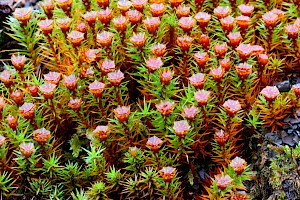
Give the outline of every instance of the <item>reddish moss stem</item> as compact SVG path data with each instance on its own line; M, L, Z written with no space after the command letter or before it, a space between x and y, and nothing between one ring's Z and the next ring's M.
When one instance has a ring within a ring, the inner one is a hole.
M212 0L214 8L215 7L217 7L217 0Z
M53 110L53 115L55 119L55 124L59 126L60 126L60 121L57 117L57 114L54 103L53 98L51 98L50 101L50 105L52 112Z
M233 11L235 12L236 10L236 0L230 0L230 3Z
M54 47L52 43L52 39L51 39L50 35L47 35L48 42L52 51L53 55L54 58L57 65L57 66L61 65L59 63L59 59L58 58Z
M124 132L126 136L128 142L129 141L130 146L133 142L132 138L130 136L130 132L128 127L125 123L125 122L120 123L122 124L124 131Z
M231 121L231 116L228 115L228 118L226 122L226 129L228 130L226 130L229 135L229 137L233 136L231 134L231 129L232 125L231 127L232 123L231 125L232 119Z
M171 200L173 200L172 193L171 194L171 189L170 185L171 187L171 182L166 183L168 184L167 189L168 198Z
M221 147L222 151L222 156L225 164L228 164L227 157L227 155L225 145Z
M274 29L270 28L268 30L268 50L271 51L272 38L273 30Z
M102 104L102 97L101 95L98 99L98 105L101 111L102 115L102 118L103 116L106 120L107 119L107 115L106 114L104 108Z
M219 99L219 103L220 105L223 104L223 98L222 89L221 82L217 82L218 86L218 91Z
M199 183L195 169L195 167L193 163L194 162L189 162L191 171L193 175L194 179L196 183Z
M157 155L157 153L154 153L158 167L158 169L161 169L161 166L159 158Z
M270 4L270 0L265 0L265 4L267 8L268 8Z
M175 33L174 27L171 27L169 31L170 31L169 46L170 52L173 58L175 59L176 54L175 53L173 49L174 45Z
M30 122L34 129L37 130L38 128L38 127L34 118L30 119Z
M198 0L195 1L196 5L197 13L200 12L203 5L202 1L198 2L196 1Z
M207 114L205 110L204 106L201 106L201 110L203 114L203 120L204 118L203 125L205 128L205 133L208 129L208 125Z
M93 41L96 48L97 46L97 38L96 27L94 23L91 27L90 25L91 31L92 29L92 33Z
M27 87L27 85L24 75L20 70L19 73L21 79L23 83L25 88Z
M296 58L297 56L298 61L298 65L300 66L300 54L298 50L299 48L297 43L297 39L294 38L293 41L293 46L295 53ZM300 68L298 67L298 69L297 67L299 74L300 72Z
M119 87L116 87L116 97L119 105L123 106L123 104L121 96L121 91Z
M183 52L183 72L184 78L183 82L184 80L184 85L187 86L188 82L188 54L185 52Z
M86 127L87 128L89 129L92 128L87 122L84 118L79 111L80 110L76 111L77 116L79 117L81 121Z

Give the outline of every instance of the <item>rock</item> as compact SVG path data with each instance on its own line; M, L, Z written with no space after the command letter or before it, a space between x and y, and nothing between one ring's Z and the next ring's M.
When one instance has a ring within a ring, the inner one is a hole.
M293 133L295 131L292 129L288 129L287 132L289 135Z
M276 132L268 132L270 133L266 133L264 139L266 141L270 141L279 145L283 144L282 143L282 139L278 136L280 136L280 133ZM268 149L266 145L265 148L266 151ZM286 135L287 135L285 132L285 131L282 132Z
M282 129L285 130L286 130L290 128L290 126L283 126Z
M282 145L282 141L283 143L282 139L277 138L274 140L274 144L275 143L279 145Z
M197 173L199 173L199 177L202 179L203 179L207 178L207 174L205 169L201 168L203 169L199 169L201 170Z
M297 198L297 197L294 191L291 191L291 188L293 188L294 183L295 185L294 180L284 180L282 183L282 188L284 189L286 196L289 200L296 200Z
M275 84L280 92L287 92L291 89L291 85L289 81L290 80L285 80L285 81Z
M239 64L239 60L234 60L234 64L237 65Z
M288 123L293 119L288 117L283 120L283 121L287 123Z
M292 86L293 85L300 83L300 77L297 77L297 74L293 73L295 74L292 74L291 78L290 78Z
M299 118L297 119L292 119L291 118L290 123L294 125L295 124L300 123L300 119Z
M37 3L34 7L33 5L33 9L36 10L41 10L41 6L40 8L38 4Z
M286 136L282 138L283 143L288 145L292 147L293 146L295 145L295 141L293 140L294 136L290 135L292 136Z
M296 146L299 142L299 136L297 135L295 135L293 139L294 140L296 144L295 144Z
M12 6L14 2L10 0L0 0L0 5L8 5L6 6L12 7Z
M268 140L270 139L273 140L275 139L275 134L272 132L267 133L265 135L265 139Z
M30 7L31 5L32 4L28 1L26 1L24 7Z
M296 114L299 118L300 116L300 110L298 110L300 109L296 110Z
M295 125L293 125L292 128L293 130L297 130L298 128L297 124Z
M296 139L293 139L296 137L293 135L287 135L284 131L282 134L282 139L283 143L288 145L292 147L296 145L295 144L299 143L295 141L297 141L297 139L298 139L299 142L299 138Z
M0 18L1 22L0 23L0 27L2 27L3 21L5 21L7 16L9 16L12 12L12 10L8 4L5 3L7 2L1 1L0 2Z
M292 182L291 180L284 180L282 183L283 190L284 188L285 190L289 188L291 187L289 186L293 183Z

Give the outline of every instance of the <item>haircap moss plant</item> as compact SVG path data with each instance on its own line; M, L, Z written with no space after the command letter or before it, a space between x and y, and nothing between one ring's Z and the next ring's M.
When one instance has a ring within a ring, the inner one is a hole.
M12 58L3 61L4 69L0 74L0 115L2 119L0 130L0 190L5 198L12 199L18 196L28 199L44 198L63 199L217 199L250 199L249 190L244 183L256 174L252 170L249 138L258 144L256 134L264 128L274 131L285 125L284 118L290 114L294 114L299 106L299 84L295 84L290 92L281 93L274 84L275 80L281 80L290 72L299 71L299 3L290 1L279 2L275 0L226 1L206 0L185 1L179 0L162 1L158 0L43 0L39 5L41 9L19 8L6 20L7 34L19 43L20 49L10 50ZM275 174L271 180L277 180Z

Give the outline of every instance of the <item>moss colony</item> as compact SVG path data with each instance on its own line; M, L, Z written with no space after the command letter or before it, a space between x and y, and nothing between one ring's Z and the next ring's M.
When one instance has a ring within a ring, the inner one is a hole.
M280 92L274 83L285 79L292 73L299 73L298 33L300 28L299 1L291 1L193 0L189 1L177 0L131 0L54 0L45 0L39 3L40 11L29 7L15 9L14 14L6 19L7 34L19 43L20 49L10 49L11 59L3 61L5 69L0 73L1 87L0 108L2 120L0 128L0 188L1 198L8 199L168 199L229 199L234 200L253 199L249 185L256 175L253 156L263 143L264 130L277 131L286 124L283 119L288 116L294 116L299 105L300 84L295 84L286 92ZM281 150L292 159L287 162L290 170L297 170L298 148ZM274 173L280 173L281 163L279 159L272 164ZM273 173L272 186L280 182Z

